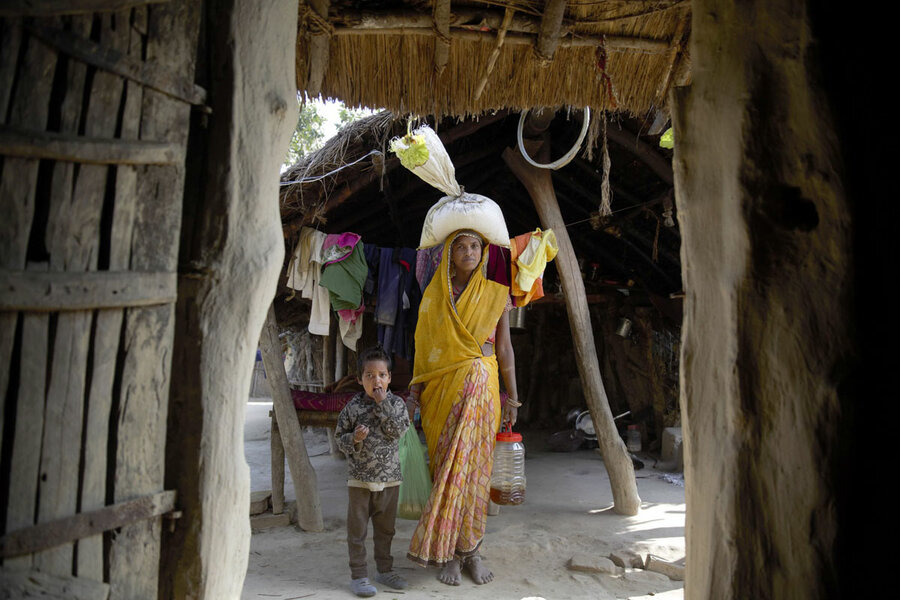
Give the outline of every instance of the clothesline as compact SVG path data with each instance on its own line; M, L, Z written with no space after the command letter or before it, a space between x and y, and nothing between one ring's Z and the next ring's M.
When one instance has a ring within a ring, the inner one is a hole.
M629 210L637 209L654 204L658 201L652 200L641 204L628 206L611 212L610 215ZM594 217L588 217L588 218L573 222L567 223L565 225L566 228L579 224L591 221Z
M337 173L343 169L354 165L360 162L369 156L375 154L384 154L378 150L371 150L370 152L352 162L346 164L336 169L322 175L310 177L306 177L296 180L284 182L280 182L280 186L308 183L318 181Z

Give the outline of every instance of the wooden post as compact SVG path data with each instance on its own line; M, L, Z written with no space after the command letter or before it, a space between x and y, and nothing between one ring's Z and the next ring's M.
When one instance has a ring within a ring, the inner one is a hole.
M281 514L284 508L285 454L282 437L274 409L271 414L270 444L271 452L271 468L272 510L273 514Z
M613 495L615 512L627 515L637 515L640 504L632 463L624 444L617 432L609 406L599 369L584 286L576 258L556 198L549 170L533 167L524 160L519 152L507 148L503 154L504 161L529 192L545 229L554 229L559 247L556 263L564 291L578 368L584 387L585 396L598 438L599 445L609 476ZM544 148L549 149L549 143L545 141Z
M321 88L328 70L330 46L330 35L327 29L323 27L321 23L327 23L330 0L309 0L309 8L313 15L310 20L318 25L312 31L309 41L309 71L306 91L311 98L318 96L322 92Z
M436 36L434 44L434 69L435 75L439 77L443 72L449 60L450 40L451 0L435 0L433 8L433 30Z
M537 55L544 61L551 61L559 45L562 23L564 17L566 5L566 0L549 0L546 5L541 22L539 35L536 47Z
M278 330L273 307L270 306L260 339L260 347L272 393L275 415L282 433L282 440L297 500L298 522L301 528L307 531L322 531L324 527L317 485L317 477L309 459L291 396L282 358L281 344L278 335Z

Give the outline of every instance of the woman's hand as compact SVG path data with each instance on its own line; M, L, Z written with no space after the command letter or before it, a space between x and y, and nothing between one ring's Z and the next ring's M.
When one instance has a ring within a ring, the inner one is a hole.
M504 404L504 406L502 413L501 424L509 423L511 427L515 425L517 420L517 414L518 408L511 406L508 402Z

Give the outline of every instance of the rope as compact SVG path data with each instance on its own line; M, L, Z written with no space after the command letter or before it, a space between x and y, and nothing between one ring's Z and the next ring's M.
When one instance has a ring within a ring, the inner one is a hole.
M611 207L610 175L611 163L608 150L606 113L604 111L603 120L602 160L603 170L603 174L601 182L601 201L598 214L602 217L608 216L612 214Z
M570 150L561 158L549 164L541 164L534 161L528 154L524 147L523 136L523 129L526 117L529 111L525 110L521 114L517 129L517 138L519 150L525 160L534 167L545 169L551 169L556 170L568 164L576 155L587 133L590 122L590 108L585 105L584 110L582 128L578 138L576 142Z
M322 175L310 177L305 177L297 180L282 182L281 181L280 186L309 183L321 180L337 173L343 169L354 165L360 162L369 156L375 154L383 155L383 153L379 150L371 150L370 152L357 159L338 168Z
M326 34L330 37L334 35L334 26L325 17L321 16L314 10L307 6L301 18L305 17L308 22L310 32L313 34Z

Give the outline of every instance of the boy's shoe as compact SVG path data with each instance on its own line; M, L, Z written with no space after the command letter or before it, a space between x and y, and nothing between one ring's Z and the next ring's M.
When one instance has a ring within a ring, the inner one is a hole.
M378 574L374 577L376 581L391 588L400 590L408 588L408 582L394 570Z
M362 577L364 578L351 579L351 589L358 597L369 597L373 596L377 593L377 589L370 583L367 577Z

